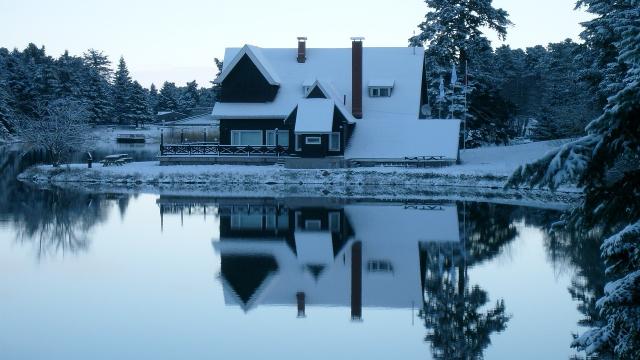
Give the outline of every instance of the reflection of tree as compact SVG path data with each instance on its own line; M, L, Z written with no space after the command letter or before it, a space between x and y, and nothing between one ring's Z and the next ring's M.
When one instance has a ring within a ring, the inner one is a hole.
M419 315L424 321L428 331L426 339L431 345L434 359L483 359L483 352L491 343L490 337L492 333L503 331L509 319L505 312L504 300L497 301L495 305L487 308L489 301L488 294L478 286L470 286L467 272L468 268L497 256L505 246L514 240L518 234L512 216L515 207L486 203L459 203L458 210L460 223L461 243L428 243L421 246L420 255L424 294L424 303Z
M421 264L424 270L424 303L419 315L424 321L428 332L425 339L431 344L434 359L483 359L483 351L491 343L490 338L492 333L504 330L509 319L505 312L505 303L501 300L492 307L485 311L480 311L489 301L487 293L478 286L469 287L465 266L465 258L460 244L451 244L429 243L421 249Z
M493 258L501 252L505 245L511 242L517 237L518 233L512 217L513 211L518 208L512 206L488 203L470 203L466 202L458 204L459 219L465 245L467 266L472 266Z
M0 153L0 165L3 171L0 177L0 217L11 222L17 233L17 242L33 244L38 258L61 253L75 253L87 250L90 242L87 232L96 224L106 219L108 207L108 203L104 196L58 189L40 190L15 180L16 175L22 170L24 163L32 160L29 156L25 158L17 152L4 151Z

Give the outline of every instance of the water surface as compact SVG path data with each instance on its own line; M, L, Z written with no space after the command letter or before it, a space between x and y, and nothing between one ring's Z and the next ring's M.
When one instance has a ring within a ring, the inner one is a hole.
M594 317L593 302L602 283L597 244L589 247L570 234L550 232L550 226L560 215L559 211L477 202L452 201L386 202L323 198L216 198L82 193L58 189L41 190L14 183L0 198L0 359L194 359L209 358L326 359L475 359L558 359L571 357L571 334L584 331Z

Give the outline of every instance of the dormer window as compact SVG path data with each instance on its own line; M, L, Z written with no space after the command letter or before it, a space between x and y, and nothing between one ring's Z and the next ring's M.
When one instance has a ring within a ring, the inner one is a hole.
M394 86L394 80L389 80L382 79L378 80L373 80L369 81L368 87L369 97L390 97Z

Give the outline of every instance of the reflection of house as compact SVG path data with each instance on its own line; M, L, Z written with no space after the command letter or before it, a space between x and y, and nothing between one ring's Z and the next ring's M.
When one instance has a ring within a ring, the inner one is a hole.
M221 256L221 278L224 288L225 302L230 305L237 304L245 310L261 305L297 305L303 314L305 305L350 306L352 318L361 318L362 307L410 308L422 304L420 245L434 242L451 244L459 242L459 233L457 207L451 204L413 207L381 204L352 204L344 206L326 205L313 207L288 203L255 204L220 203L220 239L212 244Z

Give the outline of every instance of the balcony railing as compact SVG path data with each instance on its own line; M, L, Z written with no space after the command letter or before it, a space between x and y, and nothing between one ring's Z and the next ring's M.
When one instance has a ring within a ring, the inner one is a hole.
M279 157L288 155L288 147L279 145L275 146L264 146L258 145L254 146L244 145L224 145L211 143L209 144L162 144L160 147L161 156L175 155L186 156L267 156Z

